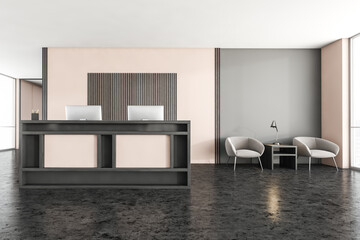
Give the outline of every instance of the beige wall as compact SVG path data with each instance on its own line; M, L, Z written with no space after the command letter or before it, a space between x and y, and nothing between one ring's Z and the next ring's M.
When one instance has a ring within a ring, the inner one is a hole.
M121 168L168 168L170 167L170 136L164 135L116 135L116 167Z
M214 163L214 101L214 49L118 49L96 48L91 49L85 48L48 48L48 120L65 119L65 105L87 105L87 73L94 73L98 72L113 73L177 73L178 78L177 85L178 92L177 99L178 106L177 111L178 120L191 120L191 163Z
M321 81L322 91L322 138L324 138L334 142L339 145L340 151L336 159L338 166L342 168L349 168L349 107L350 109L349 100L349 39L341 39L321 49L321 56L322 60L321 67L321 73L322 77ZM329 165L333 165L333 162L329 159L324 159L322 163Z
M55 168L65 168L70 167L74 168L78 167L91 168L97 168L97 135L45 135L44 142L44 167Z
M34 110L39 109L39 119L42 119L42 87L39 86L30 82L24 81L26 80L21 80L21 120L31 120L31 112L34 108Z

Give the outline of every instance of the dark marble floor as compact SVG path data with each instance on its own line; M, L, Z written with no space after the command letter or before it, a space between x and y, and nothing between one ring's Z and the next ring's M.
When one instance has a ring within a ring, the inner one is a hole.
M0 239L326 239L360 239L360 172L347 170L336 172L334 168L323 166L314 166L310 175L306 165L300 166L297 172L287 169L264 170L262 173L257 166L239 165L235 174L231 165L192 165L192 190L130 190L112 189L38 190L18 190L16 154L14 150L0 153Z

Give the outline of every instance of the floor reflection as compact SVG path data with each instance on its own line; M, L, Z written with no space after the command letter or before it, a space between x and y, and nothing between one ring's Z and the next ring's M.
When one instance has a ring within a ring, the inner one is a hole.
M278 187L276 184L272 183L269 187L267 195L267 210L269 214L269 218L270 218L274 221L278 221L280 218L280 204L279 206L280 198L280 192Z

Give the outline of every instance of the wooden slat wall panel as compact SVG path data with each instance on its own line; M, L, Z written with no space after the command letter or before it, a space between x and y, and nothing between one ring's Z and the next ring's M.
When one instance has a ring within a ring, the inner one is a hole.
M101 105L103 113L103 120L127 120L127 105L164 105L164 120L177 120L177 73L88 73L88 105Z
M216 164L220 164L220 48L216 48L215 51L215 162Z

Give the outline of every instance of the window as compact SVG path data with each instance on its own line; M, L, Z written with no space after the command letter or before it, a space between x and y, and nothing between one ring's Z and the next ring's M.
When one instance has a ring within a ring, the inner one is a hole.
M351 39L351 99L351 126L350 124L351 132L351 166L356 168L360 168L360 34Z
M1 113L0 114L0 150L11 149L15 149L15 80L11 78L0 75L0 109Z

